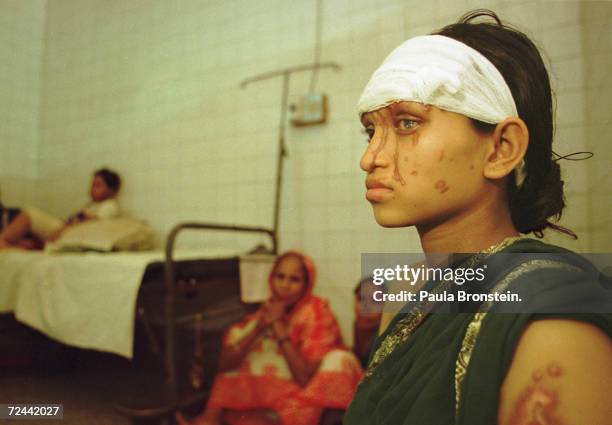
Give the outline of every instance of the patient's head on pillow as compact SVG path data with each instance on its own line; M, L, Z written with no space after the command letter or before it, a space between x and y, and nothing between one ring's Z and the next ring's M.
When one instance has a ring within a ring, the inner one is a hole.
M119 191L121 183L121 179L117 173L107 168L102 168L95 172L91 187L90 194L93 201L100 202L115 197Z

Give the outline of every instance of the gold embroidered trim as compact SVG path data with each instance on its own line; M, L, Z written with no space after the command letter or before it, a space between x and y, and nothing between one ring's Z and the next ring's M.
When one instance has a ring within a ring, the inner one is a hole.
M456 413L458 413L461 391L461 385L467 371L473 349L483 321L487 314L486 312L479 312L474 315L466 330L461 347L457 356L455 371L455 384L456 406Z
M384 339L379 347L375 352L365 372L361 382L365 382L373 373L377 366L381 363L402 343L408 339L425 319L436 302L422 301L417 304L406 316L397 322L391 331ZM463 263L463 267L473 268L477 264L481 262L493 254L502 250L520 240L525 239L524 237L509 237L477 254L472 255ZM443 282L430 292L437 294L447 291L454 282Z
M380 346L376 351L364 374L362 381L363 382L372 375L377 366L383 361L403 342L408 339L425 318L427 314L423 309L427 303L423 302L414 307L410 312L395 325L392 331L383 341Z
M461 396L461 386L467 372L473 350L483 322L488 312L493 306L492 302L487 301L481 305L479 312L475 314L467 328L462 344L457 356L455 372L456 415L458 415ZM550 269L565 269L573 271L580 271L579 267L553 260L541 259L537 259L528 261L520 265L507 274L501 281L492 288L490 292L502 292L508 287L511 282L520 277L535 270Z

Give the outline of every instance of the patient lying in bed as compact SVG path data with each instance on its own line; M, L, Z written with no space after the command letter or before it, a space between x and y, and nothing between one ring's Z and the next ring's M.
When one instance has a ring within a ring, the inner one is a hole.
M29 242L26 237L31 234L43 244L55 240L70 226L94 219L107 219L116 217L119 212L118 204L116 198L120 188L121 181L118 174L108 169L100 169L94 173L90 191L91 202L64 221L38 209L29 207L23 209L7 227L0 232L0 249L9 248L35 248L39 244Z

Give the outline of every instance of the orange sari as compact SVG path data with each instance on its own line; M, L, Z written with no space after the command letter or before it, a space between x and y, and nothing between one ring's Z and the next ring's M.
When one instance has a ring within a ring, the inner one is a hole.
M288 325L291 342L305 359L312 362L320 361L319 368L305 387L300 387L294 379L279 345L270 329L261 335L238 369L228 371L217 376L209 400L209 407L228 409L234 412L223 418L230 423L237 425L252 425L260 423L251 412L262 409L274 411L279 423L285 425L316 425L324 408L347 409L362 374L358 359L343 345L338 324L326 301L311 294L314 277L314 269L311 262L304 261L308 270L308 291L295 307L288 318ZM253 316L249 316L243 322L231 327L225 335L224 345L229 347L251 332L258 320Z

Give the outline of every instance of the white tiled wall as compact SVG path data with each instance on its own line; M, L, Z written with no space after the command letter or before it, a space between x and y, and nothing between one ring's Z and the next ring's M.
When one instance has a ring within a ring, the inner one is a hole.
M163 235L176 221L189 220L271 226L282 79L270 80L241 89L240 81L255 74L309 62L313 59L316 0L290 1L115 0L66 0L48 2L38 167L33 159L26 164L39 172L39 186L44 189L37 201L56 214L67 214L85 201L91 170L103 165L116 168L126 181L120 200L126 212L148 219ZM608 214L592 212L602 196L610 199L606 164L609 97L597 94L606 84L609 54L610 3L539 1L488 1L324 0L321 60L340 63L342 71L321 70L316 88L330 97L330 120L324 127L287 128L287 149L280 234L281 248L299 248L313 255L319 268L319 291L330 298L348 337L352 316L351 289L358 279L360 253L370 251L418 251L420 246L414 229L393 230L378 228L364 199L363 175L357 163L365 146L354 105L368 77L391 49L410 36L426 33L456 20L465 10L487 6L532 35L546 54L558 98L557 152L565 153L586 148L597 151L597 158L588 163L563 163L569 208L562 222L582 235L577 243L553 236L552 240L585 252L592 245L610 251L610 243L592 233L592 226L609 225ZM290 99L304 93L310 85L309 72L292 76ZM226 245L236 243L224 235L210 235L208 242ZM594 113L592 103L600 106Z
M610 196L610 183L612 179L610 132L612 128L612 117L610 103L612 96L612 80L610 75L612 52L612 2L588 2L580 11L583 39L584 68L583 81L584 85L585 125L584 133L588 149L595 152L595 157L589 161L587 185L590 198L589 224L591 232L591 249L595 252L610 252L612 229L612 196Z
M39 128L42 67L42 55L44 43L45 21L45 0L24 1L18 0L3 0L0 4L0 165L0 200L7 205L18 205L35 201L34 191L37 186L36 181L38 166L38 145L40 138Z

